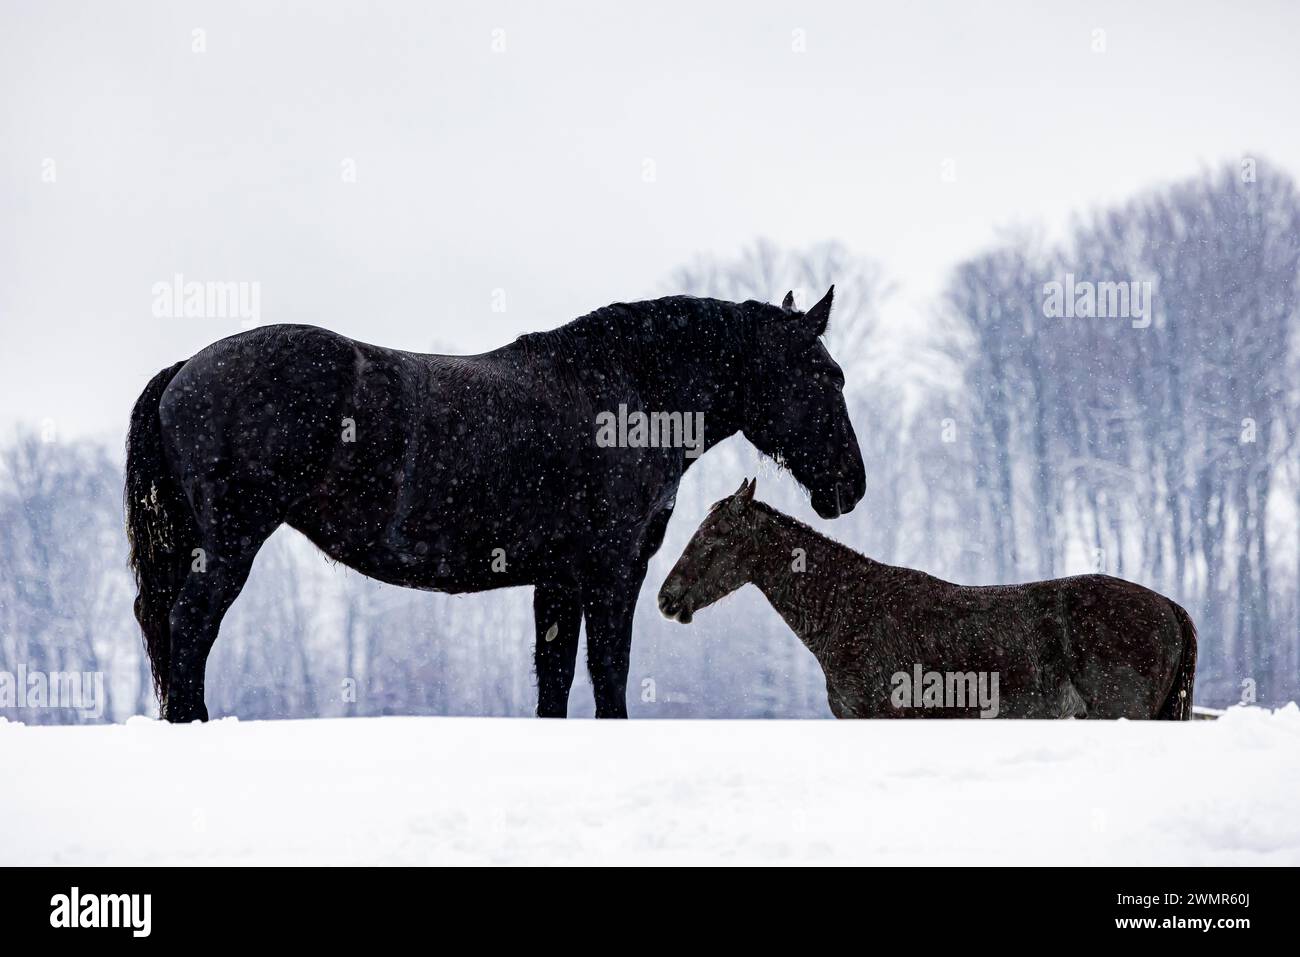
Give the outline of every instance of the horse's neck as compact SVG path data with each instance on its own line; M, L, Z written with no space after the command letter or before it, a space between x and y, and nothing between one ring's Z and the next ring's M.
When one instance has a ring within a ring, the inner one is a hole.
M603 374L589 380L606 385L613 378L617 389L628 388L640 402L640 411L703 415L705 450L733 434L741 427L739 401L742 374L726 365L745 350L718 348L717 340L704 331L687 325L672 332L665 330L644 338L622 337L619 330L604 326L574 330L566 327L546 333L523 337L505 350L515 356L521 349L526 357L542 353L575 373L598 368Z
M711 445L731 435L739 428L740 371L726 365L736 360L687 340L679 343L666 342L656 350L657 354L642 361L629 363L629 372L634 378L639 392L660 411L704 414L706 431Z
M843 618L856 603L849 598L870 589L872 581L885 567L785 516L769 516L764 535L769 541L763 545L752 579L776 611L819 660L832 643L837 629L848 623Z
M679 413L685 416L699 416L703 427L705 451L737 432L741 426L738 403L737 372L723 367L724 357L695 350L689 343L674 344L666 343L654 355L637 357L624 365L633 387L645 406L645 411ZM693 460L688 458L685 464L690 465Z

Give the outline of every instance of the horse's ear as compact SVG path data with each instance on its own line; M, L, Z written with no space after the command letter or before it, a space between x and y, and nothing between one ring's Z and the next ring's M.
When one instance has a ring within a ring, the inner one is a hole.
M784 312L793 312L795 303L793 290L787 292L782 302L781 307Z
M730 505L731 511L737 514L741 513L746 505L753 500L754 491L756 486L756 480L752 481L747 479L742 481L740 488L734 494L731 499Z
M804 319L807 328L816 336L823 335L828 327L834 296L834 285L832 284L824 297L805 314Z

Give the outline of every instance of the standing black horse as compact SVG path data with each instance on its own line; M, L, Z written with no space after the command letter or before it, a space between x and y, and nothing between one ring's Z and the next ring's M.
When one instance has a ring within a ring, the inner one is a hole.
M134 608L144 636L164 717L174 722L206 718L203 675L221 620L241 590L258 549L282 522L296 528L334 559L383 582L453 593L533 584L540 716L565 716L575 665L580 619L587 620L588 660L598 717L624 717L634 606L649 560L661 544L681 477L695 455L740 430L760 451L784 461L824 518L851 510L865 492L864 466L842 395L843 375L821 342L832 307L833 289L805 314L794 309L791 294L781 306L681 297L607 306L553 331L529 334L496 351L474 356L427 355L375 347L311 326L273 325L226 338L154 376L133 408L128 439L125 498L133 568L140 591ZM704 417L700 445L598 442L598 417L624 411Z

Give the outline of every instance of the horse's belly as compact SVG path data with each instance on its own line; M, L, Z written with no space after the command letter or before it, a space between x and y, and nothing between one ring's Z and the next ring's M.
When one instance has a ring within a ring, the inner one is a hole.
M468 520L462 515L430 516L419 521L399 523L391 520L364 520L343 503L311 501L291 514L288 523L307 537L330 558L372 578L395 585L450 592L470 592L532 584L540 580L562 578L571 561L564 538L555 531L545 532L541 521L512 525L495 519Z

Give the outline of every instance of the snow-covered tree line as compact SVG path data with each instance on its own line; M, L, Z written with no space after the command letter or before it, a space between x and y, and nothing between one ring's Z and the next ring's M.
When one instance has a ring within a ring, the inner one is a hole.
M663 620L654 607L654 593L710 503L757 474L760 497L880 560L919 567L958 581L989 584L1102 570L1147 584L1188 606L1201 630L1200 703L1279 702L1300 696L1300 322L1300 199L1290 178L1264 163L1250 161L1150 192L1079 220L1059 244L1022 231L952 270L925 334L900 347L888 324L892 289L880 267L831 242L793 251L760 240L734 259L704 257L674 273L658 291L777 301L791 287L806 306L835 282L837 303L827 343L848 374L847 397L867 465L868 495L853 513L829 523L816 519L791 480L736 437L710 453L685 477L664 548L650 568L638 611L628 700L633 717L799 717L828 715L819 667L752 588L684 627ZM533 707L531 598L525 589L451 597L391 588L329 563L295 533L283 529L262 549L247 587L227 618L209 665L208 700L212 714L263 717L399 714L529 715ZM0 669L103 671L109 696L106 718L151 712L153 705L134 621L121 525L120 455L95 443L54 441L23 431L0 449ZM1101 310L1052 311L1046 290L1069 283L1150 283L1149 315L1090 315ZM70 710L0 710L0 715L32 722L83 720ZM592 714L590 692L580 671L571 713Z
M1001 580L1094 570L1131 578L1176 598L1193 612L1202 635L1197 696L1209 701L1284 700L1300 691L1300 620L1296 586L1300 536L1300 424L1297 356L1300 352L1300 199L1290 178L1265 163L1248 160L1098 212L1076 226L1066 243L1051 249L1023 236L959 266L947 286L944 305L954 347L967 358L961 412L971 439L954 447L973 483L969 530L991 548L990 578ZM1151 284L1151 309L1148 317L1051 318L1044 314L1044 288L1069 276L1075 282L1131 281Z

